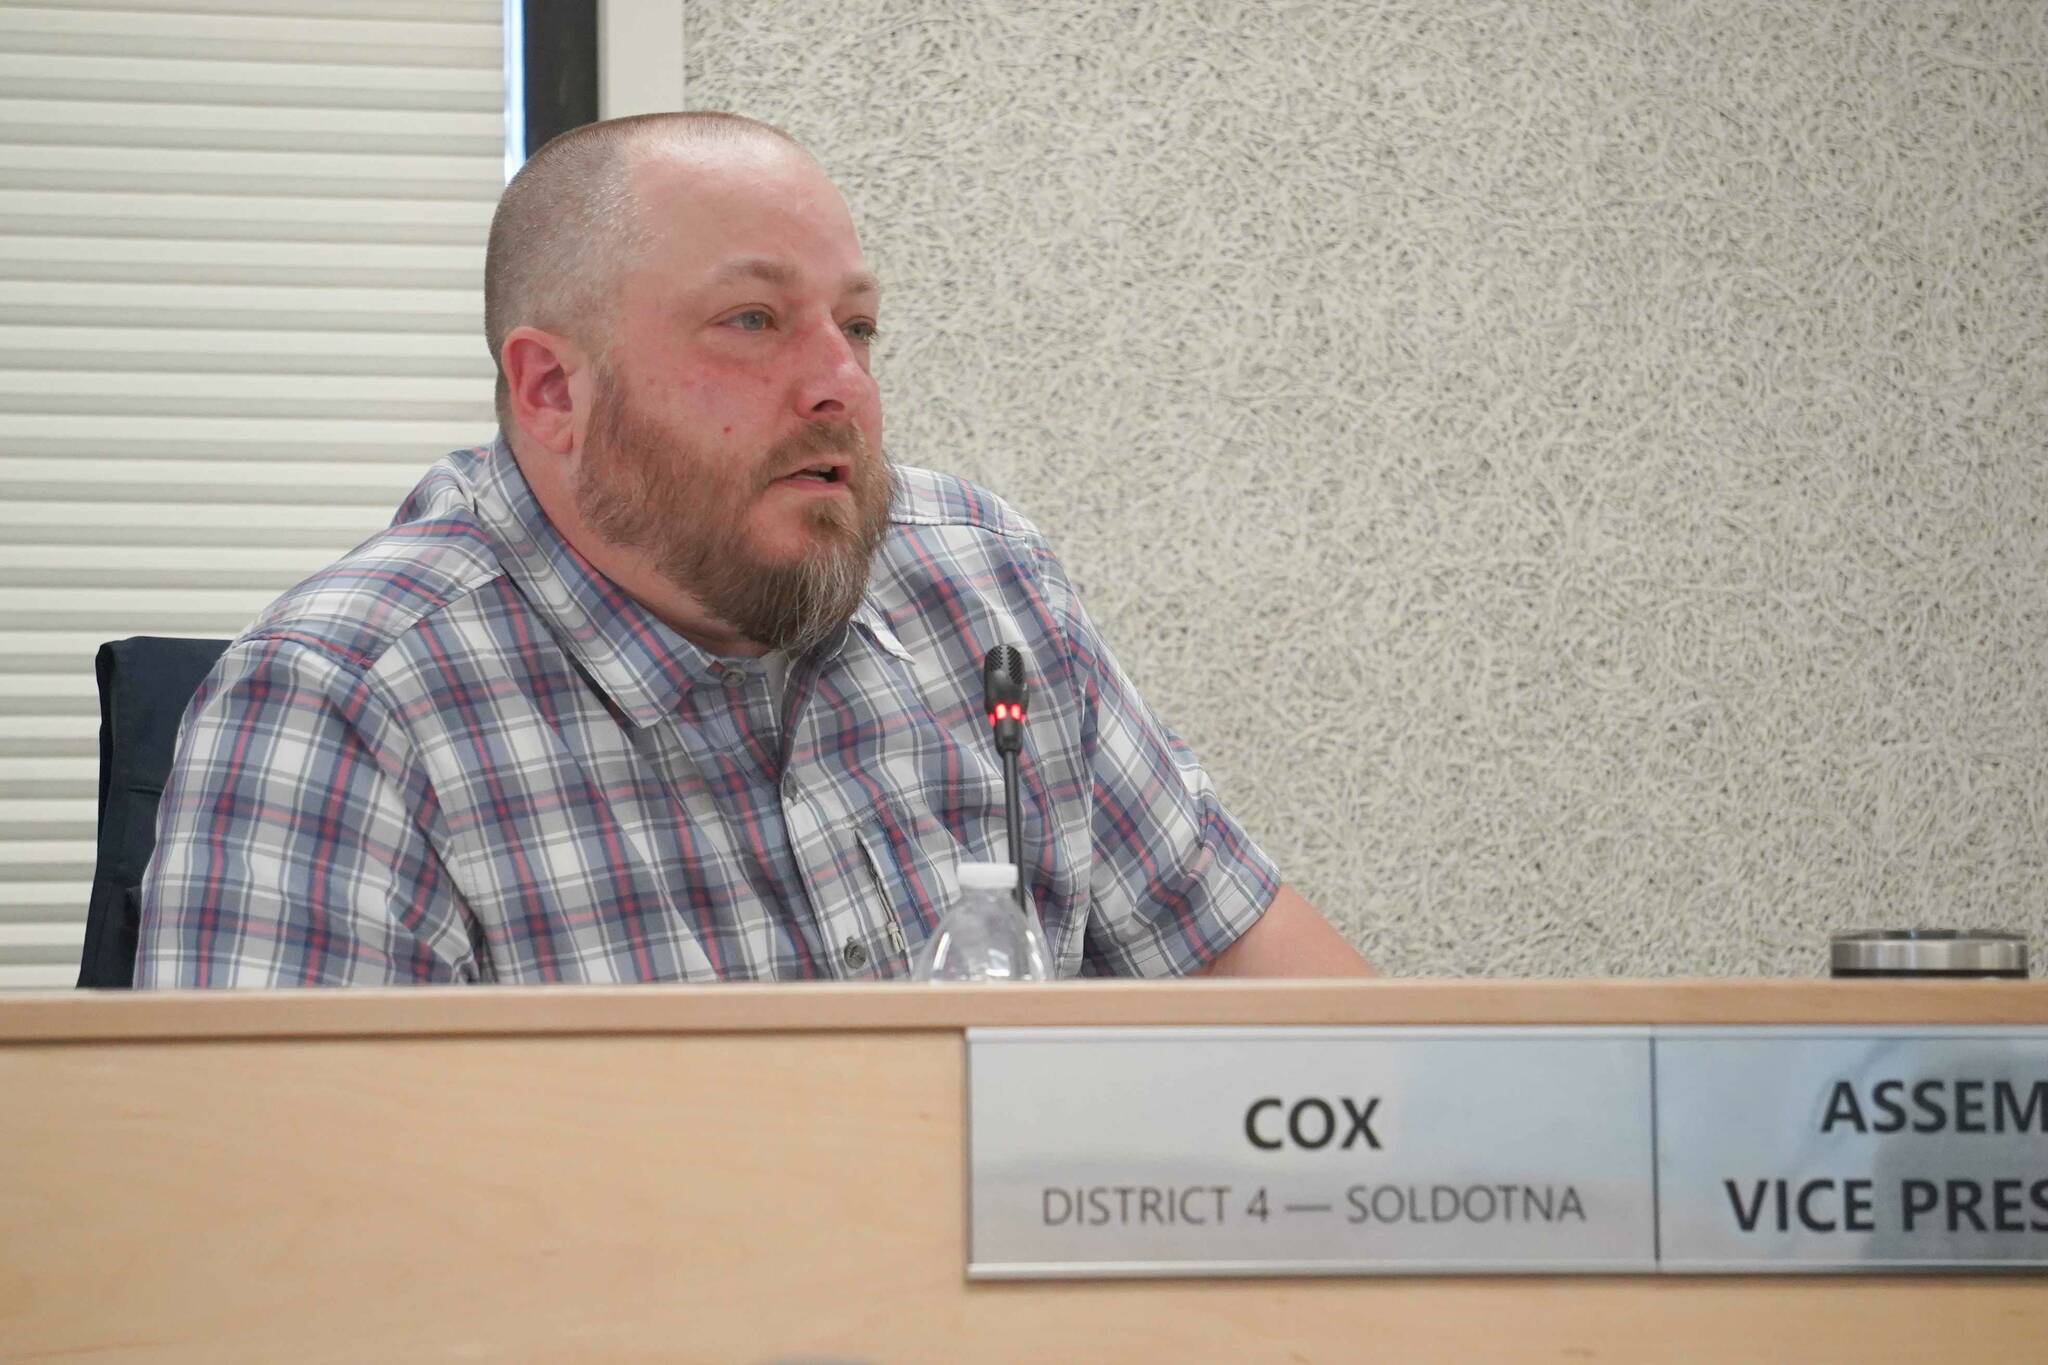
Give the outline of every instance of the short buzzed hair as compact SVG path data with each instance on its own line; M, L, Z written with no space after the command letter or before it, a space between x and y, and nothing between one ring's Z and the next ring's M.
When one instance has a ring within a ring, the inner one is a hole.
M501 360L503 341L512 329L528 324L567 335L602 355L601 335L616 300L618 280L646 244L651 233L633 198L632 172L645 151L662 147L682 148L768 137L804 151L787 133L763 122L729 112L687 111L626 117L583 125L553 138L527 160L503 192L490 226L485 267L485 338L497 370L496 405L500 426L511 431L509 391Z

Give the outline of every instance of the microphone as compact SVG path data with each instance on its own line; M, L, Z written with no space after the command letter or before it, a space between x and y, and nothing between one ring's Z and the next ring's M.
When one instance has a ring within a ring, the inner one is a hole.
M1021 913L1029 906L1022 855L1021 810L1018 789L1018 768L1026 706L1023 657L1020 651L1011 645L999 645L986 654L983 669L985 699L996 748L1003 758L1007 836L1011 861L1017 870L1016 900Z

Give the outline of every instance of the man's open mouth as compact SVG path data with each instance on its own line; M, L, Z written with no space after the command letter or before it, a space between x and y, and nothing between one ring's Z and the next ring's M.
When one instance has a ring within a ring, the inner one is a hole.
M833 484L846 482L847 468L842 465L830 463L822 463L809 466L782 477L782 481L804 481Z

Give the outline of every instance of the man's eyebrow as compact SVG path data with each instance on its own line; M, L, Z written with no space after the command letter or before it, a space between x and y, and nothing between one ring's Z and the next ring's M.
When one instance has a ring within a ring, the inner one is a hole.
M785 289L793 288L798 282L798 272L783 263L763 258L741 258L715 269L706 281L707 287L717 287L744 279L757 279L774 287ZM880 295L881 288L877 277L872 272L860 271L847 276L841 285L841 296Z
M743 258L728 263L713 271L706 281L707 285L717 286L743 279L758 279L776 287L787 288L796 282L796 272L783 264L763 258Z

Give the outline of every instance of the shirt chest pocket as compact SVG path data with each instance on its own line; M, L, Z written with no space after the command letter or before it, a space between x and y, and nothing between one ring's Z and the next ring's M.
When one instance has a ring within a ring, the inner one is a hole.
M856 821L851 830L861 858L857 875L864 880L858 896L869 929L881 940L874 954L879 969L865 974L887 977L908 976L912 960L952 900L960 863L973 857L942 827L934 825L918 832L880 812L868 812Z
M911 831L875 812L855 823L854 831L870 886L875 924L896 959L893 969L868 973L886 977L907 975L922 945L951 904L958 882L960 863L1003 856L964 849L944 827L935 824ZM1045 923L1059 978L1077 975L1084 942L1074 923Z

